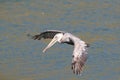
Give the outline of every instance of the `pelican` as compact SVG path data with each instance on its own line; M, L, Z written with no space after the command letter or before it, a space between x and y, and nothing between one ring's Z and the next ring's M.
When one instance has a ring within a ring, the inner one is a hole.
M62 43L66 43L74 46L73 54L72 55L72 59L71 68L73 71L73 73L77 74L81 74L81 73L83 69L83 67L87 59L87 53L88 55L87 50L87 49L89 46L88 44L83 41L79 38L70 33L64 31L54 30L49 30L45 31L39 34L32 36L31 35L32 39L37 40L41 40L42 38L45 39L52 39L51 42L47 45L48 46L44 48L43 53L57 42Z

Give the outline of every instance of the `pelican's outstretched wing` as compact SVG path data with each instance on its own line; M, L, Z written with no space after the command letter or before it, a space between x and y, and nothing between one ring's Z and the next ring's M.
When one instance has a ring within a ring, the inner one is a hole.
M73 73L77 74L81 74L83 67L87 59L87 54L86 53L82 53L82 55L81 56L73 57L73 58L71 66L73 67L71 67L73 71Z
M35 40L38 39L36 40L41 40L42 38L45 39L51 39L58 33L64 33L62 34L66 33L64 31L54 30L49 30L45 31L39 34L33 36L31 37Z

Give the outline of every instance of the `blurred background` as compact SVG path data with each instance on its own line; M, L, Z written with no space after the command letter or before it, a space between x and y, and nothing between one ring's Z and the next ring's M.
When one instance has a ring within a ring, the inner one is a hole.
M0 0L0 80L120 80L120 0ZM72 55L73 47L66 44L62 45L57 44L50 49L44 54L42 52L43 48L48 44L50 40L41 41L33 40L27 37L27 34L31 34L34 35L46 30L50 30L52 29L57 30L61 30L69 32L77 36L86 42L90 44L88 51L89 57L87 61L83 72L81 76L75 75L72 73L71 66Z

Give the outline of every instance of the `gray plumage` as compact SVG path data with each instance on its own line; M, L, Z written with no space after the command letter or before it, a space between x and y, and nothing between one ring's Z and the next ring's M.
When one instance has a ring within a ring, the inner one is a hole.
M71 68L75 74L80 74L82 71L84 65L87 59L87 47L90 45L87 44L79 38L75 36L70 33L62 31L56 30L48 30L46 31L41 33L37 35L32 36L33 39L36 40L41 40L42 38L45 39L52 39L52 40L48 45L43 51L44 52L54 44L57 42L62 43L66 43L74 46L74 48L72 56L73 57L72 60Z

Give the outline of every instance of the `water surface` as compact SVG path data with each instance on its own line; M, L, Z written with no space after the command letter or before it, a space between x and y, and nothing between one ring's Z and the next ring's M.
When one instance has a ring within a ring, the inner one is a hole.
M23 0L0 0L0 80L119 80L120 78L119 73L120 75L120 18L120 1L118 0L110 1L112 0L31 0L27 1ZM67 31L72 33L77 36L91 45L92 46L88 49L89 57L87 61L83 72L81 76L74 75L70 69L72 56L73 47L66 44L63 45L57 44L50 49L44 54L42 52L43 48L48 44L50 40L42 41L35 41L25 36L29 33L33 35L48 29L54 29Z

